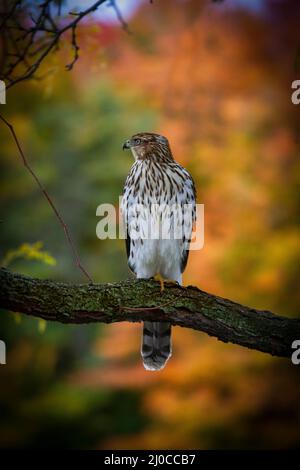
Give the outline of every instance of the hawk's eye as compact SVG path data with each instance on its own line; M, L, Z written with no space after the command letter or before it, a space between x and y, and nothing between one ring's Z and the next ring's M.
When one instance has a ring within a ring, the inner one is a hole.
M135 145L137 145L141 144L141 139L135 139Z

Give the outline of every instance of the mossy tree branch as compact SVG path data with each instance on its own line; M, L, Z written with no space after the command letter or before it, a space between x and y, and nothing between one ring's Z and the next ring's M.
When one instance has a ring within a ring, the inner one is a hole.
M168 321L175 325L202 331L225 342L230 342L278 356L290 357L292 353L291 344L296 339L300 339L300 320L279 316L267 311L262 311L246 307L226 299L212 295L190 286L186 288L169 284L161 294L159 284L152 280L129 280L113 284L81 284L75 285L35 279L16 274L2 268L0 272L0 307L48 320L76 324L99 322L109 323L125 321L136 322L145 320Z

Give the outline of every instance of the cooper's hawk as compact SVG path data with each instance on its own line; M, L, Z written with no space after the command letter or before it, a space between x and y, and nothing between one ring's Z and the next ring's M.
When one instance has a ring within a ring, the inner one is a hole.
M187 263L190 239L195 218L195 187L191 174L173 159L168 140L159 134L149 133L138 133L124 143L123 149L131 149L135 161L126 179L122 202L122 211L123 219L127 232L126 244L128 263L131 270L136 274L137 278L149 278L153 277L160 280L163 289L162 279L172 280L182 284L182 275ZM153 322L144 321L141 352L144 366L147 370L161 370L171 355L171 323Z

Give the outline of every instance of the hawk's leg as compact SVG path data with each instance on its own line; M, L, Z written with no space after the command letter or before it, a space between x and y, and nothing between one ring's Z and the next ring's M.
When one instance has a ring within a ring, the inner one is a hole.
M165 287L164 286L165 283L178 284L178 282L174 280L170 279L164 279L162 275L159 273L158 273L154 276L154 280L160 282L161 292L164 291Z

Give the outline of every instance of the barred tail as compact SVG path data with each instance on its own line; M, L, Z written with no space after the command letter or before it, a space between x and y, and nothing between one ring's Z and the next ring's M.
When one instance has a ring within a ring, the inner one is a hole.
M146 370L150 370L153 371L162 369L165 365L167 361L171 356L172 352L171 339L171 324L166 322L152 322L146 321L143 325L143 330L141 354L143 359L143 364Z

